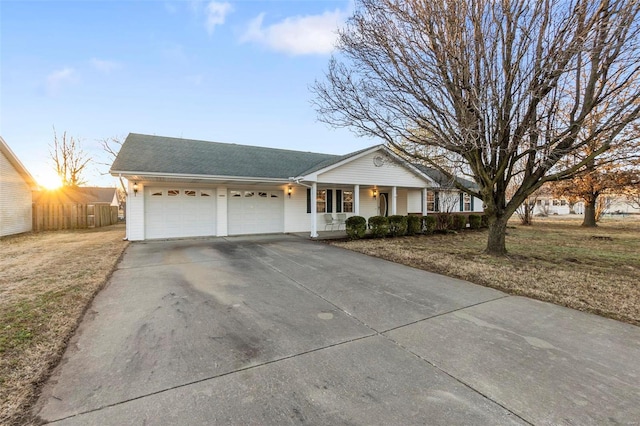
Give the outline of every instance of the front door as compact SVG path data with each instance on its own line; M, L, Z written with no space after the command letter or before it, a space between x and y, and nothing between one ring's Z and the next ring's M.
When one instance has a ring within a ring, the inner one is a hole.
M388 215L388 199L389 194L387 193L380 193L379 198L379 215L382 216L387 217Z

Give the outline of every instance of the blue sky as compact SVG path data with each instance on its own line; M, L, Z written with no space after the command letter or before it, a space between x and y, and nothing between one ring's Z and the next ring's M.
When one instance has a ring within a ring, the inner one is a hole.
M54 126L59 135L64 132L81 140L86 152L99 161L108 161L96 140L113 137L124 138L129 132L339 154L351 152L380 142L356 137L346 129L335 130L318 121L310 102L312 95L308 88L315 80L323 78L335 39L335 29L349 16L352 6L350 1L317 0L313 1L185 1L2 1L0 5L0 134L36 179L43 180L52 173L48 153ZM114 179L99 175L108 168L93 164L85 175L90 184L111 185Z

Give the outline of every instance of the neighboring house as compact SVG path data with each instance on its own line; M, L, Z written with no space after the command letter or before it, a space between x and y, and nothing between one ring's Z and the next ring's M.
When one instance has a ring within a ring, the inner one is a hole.
M313 238L326 228L326 215L347 217L354 216L425 214L437 210L440 185L422 169L406 162L382 144L342 156L135 134L129 134L112 166L110 174L128 179L128 196L126 205L127 239L132 240L202 236L220 236L265 233L309 232ZM482 211L482 202L455 194L460 201L454 211Z
M2 137L0 137L0 237L4 236L32 231L32 191L37 188L37 183L11 150Z
M567 215L571 213L571 206L568 200L561 198L556 198L550 195L544 195L536 197L532 215L540 216L557 215ZM584 203L580 201L573 204L573 213L578 214L584 214Z
M606 195L600 197L604 197L606 209L605 212L611 214L640 214L640 210L637 206L630 202L630 200L623 195Z
M63 187L56 190L46 190L34 192L33 197L33 202L37 204L106 204L117 207L119 206L116 188L110 187Z

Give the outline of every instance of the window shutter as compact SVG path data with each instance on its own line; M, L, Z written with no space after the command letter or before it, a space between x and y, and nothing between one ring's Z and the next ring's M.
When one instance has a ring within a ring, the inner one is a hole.
M307 188L307 213L311 213L311 188Z
M470 206L471 211L474 211L474 198L476 197L471 196L470 198L470 202L471 208Z
M336 191L336 212L338 213L342 213L342 190L338 189Z
M435 212L439 212L439 192L435 191L437 192L434 192L434 210Z
M459 209L461 212L464 211L464 194L461 192L460 191L459 196L460 203Z
M326 189L326 212L329 213L333 213L333 190L328 189L327 191Z

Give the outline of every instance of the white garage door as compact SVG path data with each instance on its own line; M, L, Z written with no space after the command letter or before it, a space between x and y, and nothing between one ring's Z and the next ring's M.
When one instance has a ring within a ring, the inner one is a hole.
M206 236L216 235L215 189L177 188L158 188L150 187L145 189L145 238L149 239L158 238L168 238Z
M274 233L280 233L284 232L284 192L280 190L230 190L228 198L228 231L229 235L251 234Z

